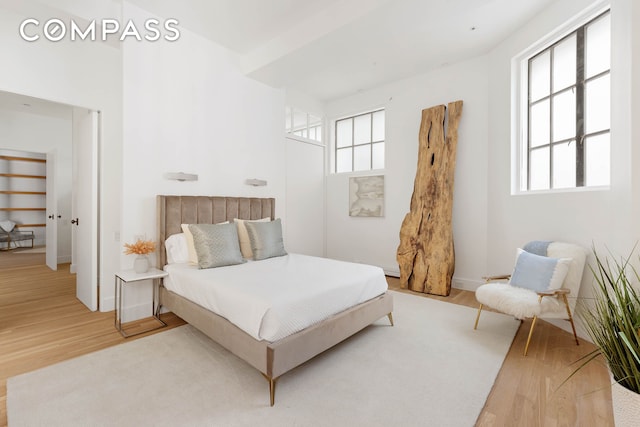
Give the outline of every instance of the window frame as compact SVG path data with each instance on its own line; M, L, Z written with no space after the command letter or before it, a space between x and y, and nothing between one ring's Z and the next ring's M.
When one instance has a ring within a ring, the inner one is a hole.
M576 51L583 47L578 47L580 42L584 45L584 34L588 26L607 14L611 14L609 2L600 2L587 9L549 35L512 58L512 106L512 150L511 163L512 167L511 194L521 194L580 191L607 188L611 185L587 186L585 179L585 152L583 143L587 138L605 134L611 134L611 123L608 129L585 133L584 124L585 105L584 90L586 84L604 76L611 75L611 63L608 69L585 79L584 64L580 65L580 55L576 55L576 68L582 69L581 74L576 76L576 83L558 90L553 91L553 48L576 34ZM532 150L530 138L530 107L547 99L549 103L549 141L532 149L547 148L549 152L549 189L531 189L530 154ZM576 97L576 136L553 142L552 136L553 128L553 97L571 89L575 89ZM553 146L575 140L576 146L576 181L574 186L553 188ZM529 79L530 75L530 61L548 51L550 56L549 75L550 90L548 94L530 103ZM583 107L579 112L578 105ZM583 53L582 60L586 57Z
M325 145L325 119L324 115L317 115L308 111L303 110L293 105L286 104L285 107L285 137L302 141L303 142L312 143L316 145ZM294 118L296 113L303 114L305 115L305 125L294 126ZM313 131L315 138L310 137L312 131ZM312 118L318 119L313 121Z
M341 117L332 121L333 131L333 151L332 149L333 158L332 173L337 174L365 172L384 169L386 164L386 110L383 106L359 113ZM370 116L370 141L356 144L355 141L355 118ZM351 144L343 147L338 147L338 122L351 120ZM355 170L355 148L369 146L370 156L368 169L363 169ZM384 132L382 140L373 140L373 129L374 125L373 114L384 111ZM338 151L346 150L351 149L351 169L347 171L342 171L338 172ZM373 168L374 161L373 150L375 145L384 145L383 168Z

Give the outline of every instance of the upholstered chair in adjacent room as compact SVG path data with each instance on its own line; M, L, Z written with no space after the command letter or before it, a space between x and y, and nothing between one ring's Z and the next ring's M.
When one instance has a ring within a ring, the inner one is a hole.
M518 249L515 267L512 274L484 278L487 282L476 289L476 298L480 304L474 328L476 330L482 309L486 306L520 319L533 318L524 351L526 357L533 330L538 318L566 319L570 322L577 345L579 345L572 314L574 310L581 282L587 254L584 248L575 244L560 242L533 241L526 244L522 249Z

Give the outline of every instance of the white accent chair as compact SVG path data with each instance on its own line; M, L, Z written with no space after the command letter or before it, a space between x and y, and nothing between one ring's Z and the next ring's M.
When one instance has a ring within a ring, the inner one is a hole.
M8 250L20 247L17 242L30 240L31 244L30 248L33 248L34 242L34 231L21 231L14 229L17 225L16 223L10 220L2 220L0 223L0 244L6 243L6 247L0 247L0 250Z
M554 270L553 274L557 282L555 286L551 283L541 283L539 287L527 288L513 282L524 258L520 258L522 250L520 250L513 273L508 275L485 277L486 283L480 286L476 291L476 298L480 304L474 327L474 331L478 327L478 323L482 309L486 306L498 311L511 315L518 319L533 318L523 356L527 355L532 334L538 318L545 318L564 319L570 322L577 346L579 343L572 314L576 304L586 260L587 252L583 247L574 244L561 242L530 242L523 248L532 247L539 249L546 247L546 254L539 253L532 257L529 252L525 252L526 257L548 258L542 262L559 260L558 264L564 264L563 271L559 272L557 276ZM528 274L533 270L527 270L528 278L534 281L540 278L535 274ZM518 276L522 277L522 268ZM571 294L571 298L566 297Z

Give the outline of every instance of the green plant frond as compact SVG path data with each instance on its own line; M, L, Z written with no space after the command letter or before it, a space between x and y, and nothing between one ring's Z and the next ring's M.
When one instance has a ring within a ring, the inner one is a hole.
M595 350L570 363L573 364L577 363L581 361L583 362L573 370L569 376L562 381L555 390L556 391L572 378L575 375L588 364L590 363L600 355L600 350Z
M633 254L638 244L636 244L628 257L617 257L608 249L609 257L600 257L594 247L595 265L588 265L594 278L593 300L579 314L589 335L598 348L573 363L581 363L561 385L571 378L581 369L601 354L607 362L615 380L628 389L640 393L640 302L640 289L635 288L640 281L640 274L631 262Z
M600 355L600 349L596 349L582 356L569 364L573 365L582 361L588 358L589 358L589 361Z

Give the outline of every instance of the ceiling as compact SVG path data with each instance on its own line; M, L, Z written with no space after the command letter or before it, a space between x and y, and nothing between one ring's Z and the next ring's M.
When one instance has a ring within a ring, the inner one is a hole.
M178 2L171 0L128 0L140 7L160 16L177 18L181 26L210 39L236 53L247 75L275 87L283 87L311 95L322 102L339 98L488 52L501 41L550 4L553 0L254 0L185 0Z
M15 112L19 112L57 118L67 119L71 119L71 106L64 104L48 101L41 99L3 91L0 91L0 110L5 110Z
M182 27L209 39L235 53L243 72L247 75L274 87L297 91L311 96L319 101L328 101L350 95L486 53L550 4L553 0L236 0L33 0L47 10L67 11L71 16L117 16L124 1L131 3L160 17L177 19ZM0 0L0 4L25 9L31 2L17 3L13 0Z

